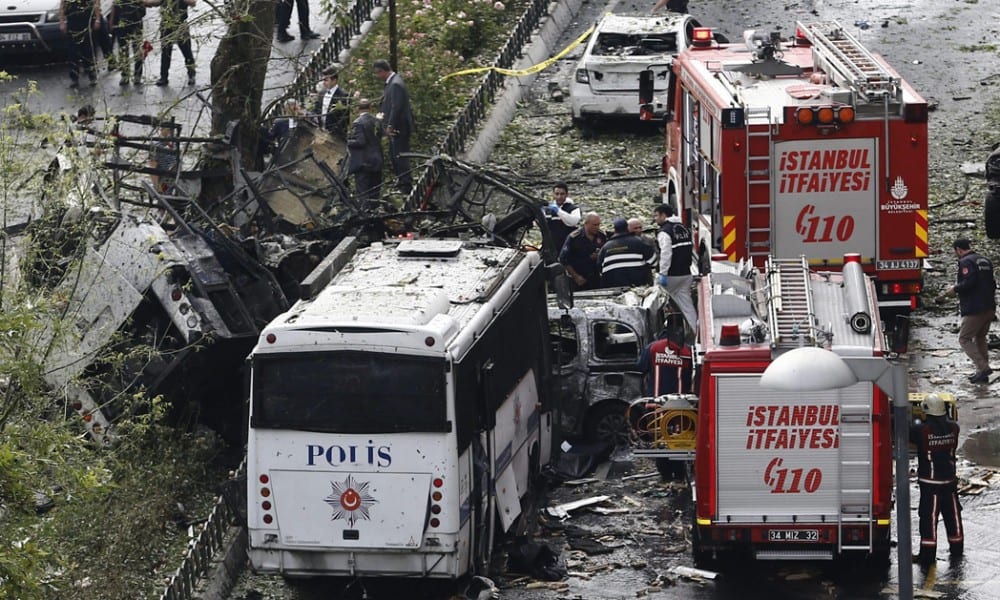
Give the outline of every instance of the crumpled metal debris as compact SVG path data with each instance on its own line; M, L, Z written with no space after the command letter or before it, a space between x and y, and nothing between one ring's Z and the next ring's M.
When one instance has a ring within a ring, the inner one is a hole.
M582 507L598 504L610 500L611 496L603 495L583 499L554 506L547 507L545 510L546 514L562 520L569 518L570 512Z

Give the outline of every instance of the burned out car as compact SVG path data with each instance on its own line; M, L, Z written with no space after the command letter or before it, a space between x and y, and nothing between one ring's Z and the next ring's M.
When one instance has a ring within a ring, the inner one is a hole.
M575 292L572 308L562 309L557 306L554 298L550 298L549 319L554 395L560 410L560 425L565 436L593 441L609 441L621 446L627 443L626 409L631 401L643 395L642 375L636 366L640 353L664 326L664 310L668 297L658 285L647 288L620 288Z
M694 29L700 25L689 15L668 13L662 16L628 16L608 14L599 21L575 69L574 77L570 85L570 101L574 120L579 121L594 117L615 116L637 118L639 114L639 89L640 73L652 68L654 93L657 103L653 107L653 117L662 118L668 108L660 100L661 93L665 101L673 56L692 44Z

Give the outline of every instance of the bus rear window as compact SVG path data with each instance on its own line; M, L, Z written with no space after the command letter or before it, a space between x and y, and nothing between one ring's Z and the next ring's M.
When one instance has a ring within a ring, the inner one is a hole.
M298 354L256 355L253 362L252 427L260 429L285 429L342 433L449 432L446 409L445 364L442 360L389 354L354 352L319 352Z

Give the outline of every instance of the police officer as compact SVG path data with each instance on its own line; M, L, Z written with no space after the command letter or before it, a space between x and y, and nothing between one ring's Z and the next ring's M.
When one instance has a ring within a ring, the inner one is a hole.
M958 341L961 348L972 361L976 370L968 379L973 383L988 383L992 370L989 365L987 338L990 325L996 314L996 285L991 261L972 250L970 241L965 238L958 238L953 245L954 251L959 260L956 283L945 292L949 296L958 296L960 308L961 322Z
M917 421L910 429L910 441L917 446L918 468L917 474L920 491L919 512L920 550L916 560L924 567L931 565L936 559L937 530L938 516L942 517L948 537L951 557L958 557L963 553L964 537L960 505L957 493L956 462L956 453L960 428L958 424L947 417L944 400L937 393L931 393L926 396L921 405L926 417L924 422Z
M568 236L559 254L559 261L565 268L566 272L574 282L577 290L585 290L598 289L600 282L600 274L597 264L597 260L600 249L606 241L606 237L600 228L601 220L598 214L590 211L584 216L582 225Z
M675 214L673 206L666 204L661 204L654 209L654 220L660 227L656 237L660 254L659 269L656 279L657 284L664 287L683 315L692 333L696 331L697 314L692 300L691 287L693 280L691 269L693 254L692 237L690 231Z
M655 250L629 231L628 222L622 218L616 218L613 223L614 231L613 235L601 248L598 254L598 267L600 274L602 287L628 287L648 285L651 283L651 268L655 261Z
M582 217L581 208L574 204L568 194L568 185L563 182L555 182L553 189L551 202L542 209L545 220L553 240L554 250L557 255L560 251L566 239L579 225Z

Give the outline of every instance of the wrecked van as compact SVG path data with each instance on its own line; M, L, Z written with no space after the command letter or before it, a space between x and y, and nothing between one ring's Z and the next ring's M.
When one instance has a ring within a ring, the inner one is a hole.
M638 357L645 347L664 326L664 310L668 297L659 286L633 288L616 288L575 292L572 309L558 308L554 297L550 296L548 310L551 348L553 396L559 411L559 420L563 434L568 437L625 445L629 441L625 413L629 403L642 395L642 374L636 368Z

